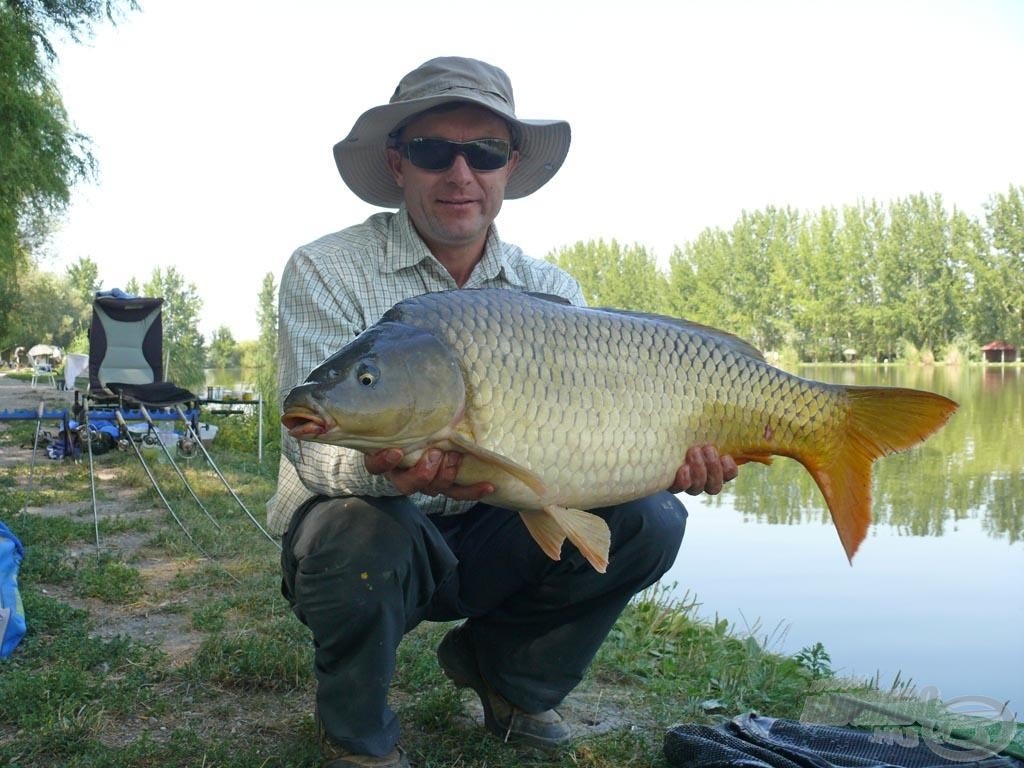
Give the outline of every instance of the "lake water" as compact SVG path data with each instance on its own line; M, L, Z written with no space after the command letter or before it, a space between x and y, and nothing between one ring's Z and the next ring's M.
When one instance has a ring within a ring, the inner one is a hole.
M739 633L751 628L760 640L768 636L770 650L792 653L820 641L831 656L833 669L843 676L876 677L887 688L898 674L919 688L934 687L942 698L985 697L1009 703L1018 720L1024 718L1024 369L1013 367L803 367L800 376L847 384L882 384L929 389L956 399L962 406L942 431L908 453L881 459L874 468L872 528L850 567L821 496L807 473L794 461L778 457L772 466L744 465L737 480L718 497L681 497L690 513L683 549L665 581L698 600L702 617L730 619Z

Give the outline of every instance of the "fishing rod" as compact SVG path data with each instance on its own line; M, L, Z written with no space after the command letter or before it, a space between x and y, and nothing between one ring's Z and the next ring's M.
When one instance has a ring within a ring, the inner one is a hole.
M177 463L176 463L169 450L160 437L154 421L145 406L140 404L140 412L149 427L149 430L156 435L157 440L169 462L197 504L217 530L222 530L222 527L202 503Z
M23 516L27 510L28 498L32 491L33 487L34 471L36 463L36 458L41 430L41 424L45 408L45 401L41 400L37 412L36 424L30 468L30 472L28 484L26 492L25 502L22 506L21 513Z
M271 541L277 548L281 549L281 543L277 541L251 513L228 482L215 463L192 424L187 418L180 404L175 406L180 417L186 423L189 433L197 444L212 468L234 499L249 518L267 539Z
M161 489L153 473L143 457L141 450L129 434L128 441L131 445L144 470L148 476L152 484L168 511L185 535L198 551L220 569L233 581L237 584L241 583L235 576L228 571L207 552L192 535L179 517L175 512ZM127 433L127 425L119 409L115 409L114 414L119 426Z
M86 434L85 438L88 448L90 482L96 544L97 550L101 549L99 527L99 519L95 480L95 476L93 455L89 416L89 409L88 398L85 398L83 406L84 421L86 426ZM77 404L78 394L76 390L75 396Z

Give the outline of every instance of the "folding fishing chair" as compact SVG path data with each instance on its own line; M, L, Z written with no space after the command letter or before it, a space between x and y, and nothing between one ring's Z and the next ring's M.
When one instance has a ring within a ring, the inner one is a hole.
M190 424L193 435L198 424L198 398L192 392L164 379L162 314L163 298L132 297L117 290L99 295L94 299L92 322L89 333L89 389L84 398L84 407L79 412L77 391L75 401L76 416L81 412L88 443L97 547L100 543L93 460L93 437L91 421L106 411L101 418L108 426L116 421L122 445L131 445L146 472L150 472L136 441L163 445L163 437L155 428L154 419L184 419ZM129 429L128 420L143 421L148 425L145 435L137 435ZM166 409L164 413L149 413L149 408ZM98 410L90 415L90 402L95 403ZM163 495L150 474L158 493ZM190 447L195 441L184 441ZM183 443L179 438L179 450Z
M162 356L162 298L127 297L102 295L96 297L93 306L93 317L89 335L89 395L99 401L138 404L154 407L171 406L198 400L193 393L165 380Z
M162 353L162 298L129 297L116 290L110 294L98 295L93 303L93 319L90 331L89 371L90 385L86 400L95 400L99 405L112 404L118 424L127 432L125 408L138 407L149 428L146 438L153 437L155 414L150 414L146 408L164 408L186 421L190 440L177 442L178 451L187 457L198 448L235 500L261 532L279 548L280 544L259 523L228 483L199 439L198 424L200 399L191 392L165 380ZM209 558L189 532L160 489L134 439L126 435L128 441L168 510L188 538ZM163 446L163 451L194 499L215 525L219 528L172 459L167 447ZM95 486L93 481L93 500L94 516L97 520ZM99 530L97 521L96 529L97 547L99 547ZM84 412L88 425L88 405ZM90 470L93 455L90 449ZM185 403L192 407L186 412Z

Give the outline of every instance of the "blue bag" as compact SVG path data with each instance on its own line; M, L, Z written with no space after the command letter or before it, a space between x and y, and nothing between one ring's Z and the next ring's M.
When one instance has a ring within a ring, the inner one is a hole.
M6 658L12 653L25 634L26 624L24 609L18 587L18 571L23 558L23 548L21 542L5 524L0 521L0 658Z

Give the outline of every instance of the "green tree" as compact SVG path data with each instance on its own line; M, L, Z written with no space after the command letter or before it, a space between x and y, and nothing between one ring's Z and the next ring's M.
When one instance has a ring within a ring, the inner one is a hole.
M986 206L986 221L991 242L990 265L998 282L998 286L994 285L992 293L988 298L1005 313L1006 322L995 338L1003 338L1018 345L1024 344L1024 186L1013 186L1004 194L999 194L990 199Z
M800 225L800 216L794 210L769 207L763 211L743 212L730 233L732 247L729 259L730 274L726 288L733 306L730 325L723 328L742 337L761 349L776 350L783 346L791 326L788 308L793 289L787 266L793 262Z
M99 270L97 264L88 258L82 257L66 268L66 275L70 288L81 298L83 303L91 305L97 292L101 289L102 282L99 278Z
M278 338L277 287L272 273L266 273L258 296L257 317L260 332L257 344L255 359L257 372L256 381L258 390L263 398L263 439L274 445L280 440L280 394L278 388L277 348Z
M879 292L876 268L878 244L886 226L885 212L875 201L854 206L846 206L843 211L841 228L838 234L840 252L837 267L845 273L848 305L846 317L841 321L847 330L851 345L861 357L880 359L878 320Z
M919 347L934 350L946 345L963 327L960 311L962 296L958 283L961 278L954 262L950 244L949 219L940 195L929 197L922 195L911 196L909 203L913 219L912 237L910 243L911 252L907 256L914 266L913 275L913 287L908 297L915 307L912 340Z
M962 330L959 339L961 351L967 358L978 357L980 346L993 338L992 333L998 330L1003 313L988 298L994 289L999 289L994 284L996 277L991 268L984 229L980 223L959 210L954 210L949 220L950 253L958 273L958 289L962 321Z
M792 334L792 323L787 309L791 302L795 285L788 270L794 258L800 218L797 213L789 209L768 209L756 212L744 211L731 230L709 229L700 233L695 241L675 250L670 258L668 305L670 313L729 331L764 349L779 349Z
M163 328L163 348L165 359L164 377L182 387L198 392L204 382L204 339L197 329L202 303L194 284L187 283L175 267L157 268L153 270L151 278L143 287L143 295L150 297L159 297L164 299L162 318Z
M69 291L69 296L79 303L80 309L74 332L76 338L87 336L92 317L92 305L96 294L101 288L102 283L98 275L98 266L89 258L80 258L66 269L65 278Z
M623 247L616 241L593 240L585 243L581 241L548 255L547 259L571 274L579 283L589 305L652 312L665 312L668 284L665 277L659 270L655 259L643 246L635 245Z
M55 55L47 35L52 29L64 30L74 39L91 30L93 24L103 18L113 20L118 3L113 0L0 0L0 125L4 126L0 134L0 337L6 327L15 300L19 293L19 278L24 275L33 251L48 235L53 217L66 207L73 184L92 175L95 163L88 149L87 138L73 130L50 72ZM127 0L126 5L134 9L134 0Z
M669 259L669 281L668 302L669 314L690 319L697 322L724 328L730 324L733 302L729 292L731 245L730 237L725 231L717 228L702 230L695 240L675 249Z
M222 325L214 331L207 353L207 362L210 367L222 369L239 367L241 354L237 344L230 330L226 325Z
M20 281L20 289L8 329L10 344L23 346L27 349L38 342L66 348L75 335L80 306L74 297L68 297L67 283L56 275L30 268L24 272Z

